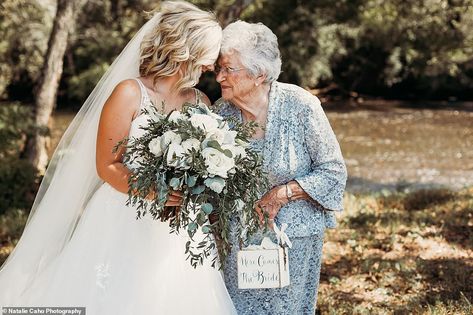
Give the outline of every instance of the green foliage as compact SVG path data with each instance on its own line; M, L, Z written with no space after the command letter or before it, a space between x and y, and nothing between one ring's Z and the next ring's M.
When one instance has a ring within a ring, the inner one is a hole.
M15 208L20 209L28 209L31 207L37 187L37 171L28 161L17 159L11 159L5 160L0 164L0 214L4 214L7 210Z
M27 135L33 134L35 127L32 115L31 108L23 106L18 103L4 103L0 105L0 159L17 158L18 157Z
M5 0L0 3L0 99L8 97L7 88L17 90L17 93L25 93L19 98L32 97L31 88L33 84L38 78L43 62L43 57L46 51L50 30L52 26L52 14L48 12L46 7L41 6L38 2L27 0Z
M23 231L28 217L28 213L25 210L13 209L4 214L0 214L0 266L4 262L17 243Z
M283 70L280 80L308 87L337 86L336 92L346 94L352 91L370 95L397 98L473 98L473 32L473 0L429 0L410 2L399 0L365 0L343 1L319 0L254 0L240 15L240 19L267 24L278 36L283 59ZM103 1L88 1L80 13L75 30L70 37L65 59L63 75L58 93L60 104L81 104L110 64L145 21L146 12L155 8L160 3L152 0L107 0ZM0 97L22 100L32 98L46 48L54 14L54 1L5 0L0 5ZM242 3L238 0L194 0L190 1L204 9L215 11L218 16ZM208 77L204 77L199 87L210 94L211 99L218 99L218 86Z
M399 0L313 1L300 1L266 0L258 11L248 19L255 22L261 21L270 27L278 36L283 58L283 70L281 80L312 87L336 83L342 91L355 91L368 94L397 97L446 97L463 93L465 97L471 97L471 88L473 84L473 62L471 58L473 50L473 36L470 31L473 24L473 0L407 2Z
M78 19L75 33L71 36L69 49L66 56L64 74L62 82L64 91L60 97L61 102L76 103L82 103L116 57L146 20L146 13L155 8L157 2L149 0L126 1L122 0L116 1L109 0L105 1L87 1Z
M38 179L36 170L28 161L21 159L20 155L27 135L32 134L36 128L33 122L30 108L16 104L2 104L0 107L0 214L12 208L24 209L31 206L37 186Z
M185 247L192 266L202 264L204 259L211 258L215 264L217 257L213 255L215 247L213 235L221 240L219 250L220 263L223 264L230 248L229 239L229 227L232 217L240 218L238 235L244 237L255 232L259 225L254 206L263 191L267 190L267 179L261 167L263 159L258 152L249 147L249 136L254 132L255 124L234 124L233 132L229 130L229 125L219 116L213 113L203 104L186 104L180 113L175 111L166 116L160 114L154 106L144 111L149 114L148 125L142 128L145 132L141 137L122 140L115 149L126 143L126 148L123 158L124 165L131 165L132 172L129 179L129 190L127 203L137 207L137 219L149 214L154 219L168 222L171 232L178 232L182 229L186 230L193 242L189 241ZM165 206L171 190L182 192L182 205L178 207ZM210 215L216 216L215 222L210 223ZM190 147L183 144L187 141L194 144ZM154 198L146 203L152 191ZM199 126L195 119L201 120L203 124Z

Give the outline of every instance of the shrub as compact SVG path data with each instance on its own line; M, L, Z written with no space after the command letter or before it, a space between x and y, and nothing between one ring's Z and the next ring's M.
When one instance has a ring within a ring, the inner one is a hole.
M11 208L30 208L37 188L38 178L36 169L26 160L21 158L21 154L27 137L35 131L36 127L33 121L32 112L30 108L16 103L0 104L0 215L4 213Z

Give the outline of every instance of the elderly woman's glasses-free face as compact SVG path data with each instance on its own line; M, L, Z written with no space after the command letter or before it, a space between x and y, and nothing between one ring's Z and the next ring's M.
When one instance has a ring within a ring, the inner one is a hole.
M221 73L226 76L227 75L231 75L245 69L246 68L235 68L223 66L223 67L216 65L214 71L215 74L218 75Z

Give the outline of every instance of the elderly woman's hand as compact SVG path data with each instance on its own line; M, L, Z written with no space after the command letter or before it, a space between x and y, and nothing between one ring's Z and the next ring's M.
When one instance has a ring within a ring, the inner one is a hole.
M264 213L267 213L270 224L272 227L272 222L277 215L279 211L283 206L289 202L287 197L285 185L281 185L273 188L264 195L257 203L256 210L260 219L260 222L263 223L264 221Z
M276 186L266 193L257 203L256 210L260 219L261 223L264 223L264 214L267 213L270 222L270 226L272 227L272 223L281 208L290 201L299 200L301 199L306 200L311 200L310 196L304 191L297 181L293 180L284 185ZM292 197L288 198L286 185L288 186L292 192Z

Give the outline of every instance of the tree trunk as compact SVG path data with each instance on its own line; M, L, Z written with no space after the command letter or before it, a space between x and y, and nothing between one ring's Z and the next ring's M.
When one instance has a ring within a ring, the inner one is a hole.
M256 1L254 0L235 0L234 3L219 10L218 14L218 18L222 25L222 27L224 27L238 19L244 10L250 5Z
M77 13L85 2L85 0L58 0L56 15L50 37L48 42L48 46L41 74L35 95L35 106L34 111L36 124L41 128L50 127L50 118L53 111L59 84L63 69L63 61L68 41L69 35L73 30ZM48 161L47 149L49 144L49 137L39 132L27 140L26 156L31 163L36 167L41 174L44 174Z

